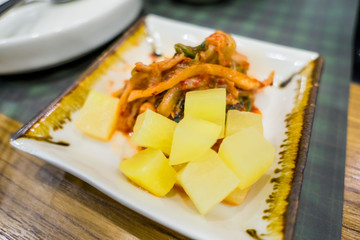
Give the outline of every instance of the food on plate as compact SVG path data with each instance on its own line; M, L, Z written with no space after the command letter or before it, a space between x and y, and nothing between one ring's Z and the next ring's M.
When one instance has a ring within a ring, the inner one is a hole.
M240 205L245 199L250 188L269 168L272 164L274 158L275 150L273 146L264 138L261 131L259 131L260 124L262 129L261 115L254 114L260 116L260 122L256 116L250 115L242 116L240 119L237 114L242 112L236 110L231 110L237 112L229 114L235 116L234 121L230 124L245 124L244 128L237 128L233 127L235 133L220 140L218 139L222 126L209 121L204 120L195 116L185 116L175 127L173 134L169 159L166 163L168 168L171 168L176 174L176 184L183 188L186 193L193 202L197 210L203 215L207 213L221 201L233 205ZM125 160L120 164L120 168L124 173L128 177L143 188L155 194L153 190L143 183L163 182L168 181L161 176L154 176L153 180L147 175L138 174L136 181L121 166L130 160ZM154 112L149 110L141 114L136 121L134 130L137 131L138 122L143 123L146 113L158 116ZM195 97L191 101L196 106L201 106L202 98ZM158 124L154 121L150 121L146 126L148 129L157 128ZM200 96L209 90L199 90L192 93L196 95ZM132 163L137 165L136 161L143 161L142 158L135 158L131 158ZM218 153L212 149L217 141L219 145L219 149ZM189 98L185 98L185 112L187 111L186 107L189 106L186 102ZM222 95L223 99L218 99L221 103L227 96ZM163 131L159 131L159 134L169 134ZM225 108L222 112L223 117L225 117ZM251 119L255 119L252 124Z
M225 119L226 105L226 88L216 88L214 89L210 89L199 91L191 91L186 93L185 100L184 117L191 117L206 120L214 123L222 127L219 138L223 138L224 136Z
M191 161L198 158L202 155L215 144L221 131L221 126L218 125L211 122L200 119L186 117L180 121L176 127L174 134L169 160L171 165L175 165Z
M256 91L272 84L274 72L270 73L267 79L260 81L253 77L247 74L249 67L249 63L246 56L236 51L236 45L234 40L230 35L219 30L207 37L203 43L196 47L185 46L181 44L175 44L176 54L171 58L152 63L148 65L138 62L132 71L130 79L125 82L125 86L116 93L120 100L120 114L117 128L124 133L129 133L133 131L133 127L137 116L148 108L161 114L168 118L177 122L183 118L184 114L184 106L185 96L187 92L195 90L215 89L222 88L226 89L226 109L236 109L242 111L248 111L257 112L257 108L253 105L254 99L254 95Z
M267 79L260 81L247 74L249 64L246 57L235 50L236 46L231 36L218 30L198 46L192 47L179 44L175 45L175 55L171 58L150 64L136 63L131 76L122 89L116 92L117 99L94 92L91 92L80 114L77 125L87 135L104 140L108 140L115 128L125 134L129 134L131 143L139 146L141 150L130 158L122 160L119 167L125 176L138 186L159 197L166 196L176 183L184 190L202 215L206 214L221 201L234 205L239 205L245 200L250 188L272 165L276 150L263 136L262 116L254 104L255 91L272 84L274 73L270 73Z
M250 112L240 111L234 110L230 110L227 112L226 121L226 136L229 136L245 128L254 127L259 131L259 133L263 134L262 116L259 114L254 113Z
M227 167L214 150L208 149L205 154L202 155L194 161L190 162L177 173L177 179L178 181L201 214L204 215L220 202L238 186L239 180L233 172Z
M88 96L84 105L80 111L79 116L75 124L84 134L102 141L108 141L112 136L115 130L118 118L119 118L120 102L118 98L112 97L95 91L91 91Z
M237 187L228 195L226 197L223 201L228 204L237 206L238 205L242 204L245 200L248 193L250 189L250 187L243 189Z
M134 130L133 134L130 139L132 143L139 146L144 147L156 148L162 150L166 155L170 154L173 136L177 123L167 118L160 114L148 109L143 113L139 115L134 126Z
M275 156L275 150L271 143L268 142L258 131L255 127L251 127L242 130L232 135L225 138L221 144L218 153L220 157L225 163L237 176L240 179L239 188L244 189L249 187L257 181L269 168L272 164Z
M176 171L169 165L169 161L162 152L161 150L148 148L138 152L130 158L125 160L120 163L119 167L124 174L135 183L141 187L147 190L153 194L160 197L164 196L171 190L175 183L176 179Z

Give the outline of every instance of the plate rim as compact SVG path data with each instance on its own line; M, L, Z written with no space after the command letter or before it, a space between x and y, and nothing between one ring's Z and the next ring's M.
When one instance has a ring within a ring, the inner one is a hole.
M294 238L297 220L300 199L302 187L304 176L304 172L307 162L313 123L315 117L315 113L321 77L325 61L323 57L319 55L319 57L315 61L315 65L311 75L312 79L311 84L312 84L309 97L307 104L305 108L303 121L304 123L301 134L296 160L295 159L296 164L290 192L288 196L288 200L289 204L286 211L285 216L284 239L288 240Z

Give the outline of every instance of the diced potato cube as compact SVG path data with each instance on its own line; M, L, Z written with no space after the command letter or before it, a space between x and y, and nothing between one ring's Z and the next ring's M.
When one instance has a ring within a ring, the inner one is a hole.
M184 117L188 117L197 118L212 122L223 127L220 133L219 138L223 138L224 136L225 121L226 109L226 88L218 88L216 89L212 89L193 91L187 92L186 95L185 100Z
M178 181L195 205L199 212L203 215L210 211L213 207L219 203L238 186L239 180L234 173L230 170L213 150L208 149L205 154L195 161L188 163L183 169L178 172L177 177Z
M244 129L237 133L225 138L220 146L218 153L220 157L237 176L240 180L239 189L244 189L249 187L257 181L269 168L273 162L275 154L275 149L259 132L256 128L253 127Z
M91 91L88 96L86 100L84 105L80 111L79 116L75 124L77 128L87 135L96 139L104 141L109 141L115 129L117 121L119 114L119 99L117 98L94 91Z
M221 130L221 126L208 121L192 118L185 118L178 123L174 133L173 141L169 160L171 165L179 164L191 161L198 158L202 155L216 142L218 137Z
M131 138L131 142L136 145L147 147L154 148L162 150L165 154L169 155L170 153L174 131L177 123L151 110L147 110L138 116L135 123L132 137Z
M234 205L240 205L245 200L248 193L250 189L250 187L243 189L241 189L238 187L230 193L223 201L229 204Z
M226 125L226 129L225 136L230 136L239 131L245 128L254 127L259 131L259 133L263 134L262 116L259 114L254 113L250 112L245 112L237 110L229 110L227 113Z
M175 183L176 179L176 171L169 165L169 161L161 151L162 150L148 148L139 152L130 158L122 161L119 166L120 170L132 181L153 194L160 197L164 196L171 190Z

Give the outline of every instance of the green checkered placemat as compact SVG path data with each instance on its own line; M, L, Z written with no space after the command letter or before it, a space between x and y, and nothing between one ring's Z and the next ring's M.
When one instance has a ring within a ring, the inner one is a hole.
M346 138L348 92L351 68L351 41L357 3L355 0L344 1L332 0L274 0L270 1L262 0L234 0L222 1L218 4L198 5L185 4L178 1L166 0L144 0L144 7L146 12L182 21L209 27L253 38L275 43L318 52L325 58L325 67L322 77L313 128L308 160L305 173L300 203L295 239L341 239L341 234ZM0 112L22 122L26 122L69 86L105 48L105 46L89 55L69 64L47 71L25 75L9 76L0 76Z

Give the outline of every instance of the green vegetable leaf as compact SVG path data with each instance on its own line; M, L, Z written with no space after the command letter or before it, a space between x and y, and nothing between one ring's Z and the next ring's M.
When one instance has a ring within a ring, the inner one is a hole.
M188 57L194 59L199 52L204 51L205 51L205 41L199 45L195 47L187 46L180 43L176 44L175 45L174 47L177 54L179 54L183 53L185 57Z

